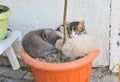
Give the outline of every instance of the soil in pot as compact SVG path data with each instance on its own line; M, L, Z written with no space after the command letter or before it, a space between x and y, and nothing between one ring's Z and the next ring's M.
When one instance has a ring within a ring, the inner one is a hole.
M59 63L70 62L81 58L87 55L92 51L98 49L99 49L99 43L96 39L96 38L86 35L80 35L82 36L77 36L71 39L68 39L64 45L64 47L63 45L61 50L61 48L59 49L56 45L56 47L59 51L57 53L51 54L48 55L40 58L37 58L41 61L53 63ZM61 46L62 40L60 40L56 42L58 42L61 44L56 44L60 46Z
M74 61L83 57L83 56L70 57L63 54L61 53L63 52L59 51L58 52L51 54L43 56L39 58L36 58L37 60L45 62L54 63L62 63L67 62Z

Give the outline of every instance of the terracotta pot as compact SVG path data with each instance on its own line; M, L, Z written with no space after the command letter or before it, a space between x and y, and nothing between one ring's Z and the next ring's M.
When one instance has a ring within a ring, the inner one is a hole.
M64 63L48 63L39 61L31 57L22 49L21 54L22 57L25 62L31 67L34 79L35 79L35 82L88 82L90 81L90 77L92 65L93 60L97 57L100 52L100 50L96 50L92 52L86 56L78 60L70 62Z

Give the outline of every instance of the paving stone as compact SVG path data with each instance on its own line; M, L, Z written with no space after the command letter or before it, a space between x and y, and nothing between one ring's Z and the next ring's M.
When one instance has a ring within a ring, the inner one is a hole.
M13 48L15 52L17 57L20 58L21 58L20 53L21 53L22 45L20 41L15 41L12 45Z
M0 56L0 66L7 66L11 67L11 65L7 56ZM24 59L18 58L17 58L21 67L30 67L22 60Z
M106 75L110 75L110 72L107 67L99 67L101 68L96 68L94 69L93 67L91 75L92 76L95 78L101 78Z
M0 76L2 76L14 78L22 78L26 73L26 71L18 70L17 71L13 70L11 69L13 68L1 67L0 68Z
M9 61L7 57L3 56L0 56L0 66L11 66Z
M0 76L0 82L2 82L5 78Z
M91 82L119 82L118 79L118 78L117 74L110 73L110 71L108 69L104 68L94 68L96 69L92 69L91 80Z
M23 60L22 58L18 58L18 60L20 64L21 67L29 67Z
M31 72L28 72L24 77L24 79L30 80L34 80L33 76Z
M91 77L92 76L94 78L101 78L103 75L101 72L96 69L92 69Z
M97 79L92 77L90 78L90 82L97 82Z
M1 82L33 82L35 81L29 80L17 79L10 78L6 78L2 81L0 81Z
M108 76L104 76L103 79L102 77L100 82L119 82L118 79L117 75L112 75L114 74Z
M0 82L34 82L34 79L31 72L28 72L20 70L16 71L12 70L12 68L6 67L0 67ZM103 68L94 68L96 69L92 69L91 79L90 82L119 82L118 79L118 78L117 74L112 74L107 71L109 70L103 70Z

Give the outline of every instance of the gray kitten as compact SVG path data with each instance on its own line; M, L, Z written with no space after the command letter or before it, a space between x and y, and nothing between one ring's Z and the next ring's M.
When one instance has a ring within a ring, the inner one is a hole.
M26 34L23 39L22 41L22 45L24 49L30 56L34 58L38 58L44 56L45 55L49 55L49 54L57 52L57 50L54 45L55 45L55 43L58 39L62 38L57 34L57 32L51 29L41 29L33 31L32 31Z

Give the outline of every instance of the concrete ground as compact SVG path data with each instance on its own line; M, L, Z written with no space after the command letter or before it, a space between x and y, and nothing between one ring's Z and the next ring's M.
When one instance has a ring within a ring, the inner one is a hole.
M0 55L0 82L34 82L34 79L30 71L29 73L29 69L25 69L28 67L22 60L23 59L19 59L19 61L21 65L21 69L20 69L16 71L12 70L11 66L10 65L9 61L7 57L1 57ZM92 71L91 76L91 80L90 82L120 82L120 81L118 81L118 79L117 74L110 73L110 70L109 72L107 67L102 67L100 68L93 68Z

